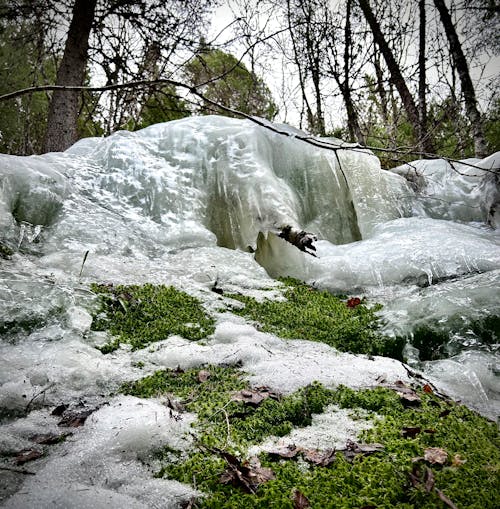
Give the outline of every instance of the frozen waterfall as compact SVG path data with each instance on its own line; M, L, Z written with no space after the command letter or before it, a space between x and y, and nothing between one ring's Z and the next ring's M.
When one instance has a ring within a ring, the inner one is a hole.
M103 340L102 333L89 331L95 299L88 286L92 282L172 284L200 298L213 313L218 311L217 296L209 290L216 279L225 289L255 294L274 285L273 277L289 275L341 294L362 295L382 303L385 333L408 337L407 358L445 391L492 417L500 414L500 365L498 354L500 311L500 234L494 227L500 223L499 152L482 161L470 160L452 166L444 161L418 161L386 172L377 158L370 152L327 138L334 150L323 149L296 139L297 130L279 125L285 136L245 120L211 116L189 118L152 126L137 132L119 132L107 138L85 138L63 153L24 157L0 155L0 415L13 417L35 396L34 411L21 425L27 429L43 426L42 407L72 398L97 399L121 382L141 375L130 359L144 361L145 353L121 351L105 357L94 346ZM247 370L260 382L271 383L291 390L315 379L361 386L377 371L404 378L405 370L389 358L367 362L362 371L337 367L343 358L324 345L285 344L227 317L218 319L218 327L210 348L180 342L167 353L154 353L153 366L194 365L207 359L218 362L239 347ZM318 235L317 258L304 254L276 235L286 224ZM89 432L106 451L112 419L109 407L100 413ZM424 358L421 342L426 333L446 337L440 358ZM150 402L141 409L148 427L143 437L169 434L162 427L156 431L153 414L163 411ZM63 487L83 483L81 471L58 465ZM281 364L266 364L253 343L280 350ZM301 355L318 358L318 371L299 368ZM19 446L10 427L0 445L5 450ZM117 491L111 506L131 506L126 493ZM143 490L139 464L131 474L140 479L129 490ZM113 408L133 408L136 402L124 397ZM297 363L297 376L286 371L286 363ZM134 441L134 427L124 450ZM99 460L109 466L104 451ZM14 499L8 507L23 507Z

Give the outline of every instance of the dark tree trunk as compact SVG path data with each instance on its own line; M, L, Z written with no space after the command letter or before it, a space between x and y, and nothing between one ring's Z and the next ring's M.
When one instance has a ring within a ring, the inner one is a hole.
M472 125L474 144L474 148L476 157L483 157L487 155L487 149L483 130L481 114L478 110L474 87L470 75L468 65L459 40L449 11L445 4L444 0L434 0L434 4L439 12L440 16L449 44L451 54L459 76L467 114Z
M63 57L57 73L56 84L64 86L76 86L84 84L85 73L88 56L89 37L94 17L97 0L75 0ZM59 151L64 151L78 139L77 127L80 91L72 91L60 90L54 91L49 108L47 128L44 145L44 152Z
M370 6L369 0L357 0L369 25L373 35L375 43L378 45L386 63L391 76L391 80L394 84L400 96L409 121L412 125L416 137L418 137L419 129L419 116L418 109L412 96L406 84L405 80L390 48L382 32L379 24ZM425 147L425 151L432 151L428 145L428 140L424 138Z
M427 129L427 116L426 93L426 21L425 0L419 0L419 12L420 16L419 21L419 85L418 90L419 102L418 106L419 110L419 133L420 149L425 152L425 147L423 141L428 136Z
M346 22L344 32L345 39L344 54L344 77L343 86L340 86L346 108L349 134L351 141L356 141L359 143L364 144L366 141L362 133L359 125L358 116L352 98L350 84L351 53L352 47L351 16L351 0L347 0L346 5Z

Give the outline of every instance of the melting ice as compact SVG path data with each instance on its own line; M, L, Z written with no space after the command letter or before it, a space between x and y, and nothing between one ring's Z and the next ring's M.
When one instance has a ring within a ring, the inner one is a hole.
M33 436L56 426L49 410L64 401L100 407L87 424L50 456L37 461L38 474L21 485L18 475L3 472L5 507L71 507L88 507L90 492L95 507L175 507L194 493L188 486L153 480L140 460L165 439L181 447L186 425L168 418L159 402L108 396L121 383L161 368L240 360L252 381L287 392L317 380L333 387L341 383L355 387L372 385L378 376L405 380L407 370L396 360L347 355L317 343L287 341L262 333L231 314L218 314L216 296L210 289L216 279L223 289L257 295L274 284L273 276L291 275L335 292L366 296L382 303L385 333L408 337L407 358L445 391L493 418L500 413L500 390L498 349L500 262L498 167L500 152L481 161L471 159L452 166L444 161L419 161L385 172L374 154L332 139L322 140L337 150L326 150L296 139L294 129L278 126L285 136L247 121L212 116L186 119L153 126L134 133L119 132L107 138L85 138L63 153L28 157L0 156L0 361L1 453L33 447ZM94 282L172 284L200 298L218 319L217 331L203 346L174 337L158 343L153 351L123 349L105 356L94 347L106 341L105 334L89 331L95 300L88 287ZM285 224L317 234L317 258L302 253L276 235ZM426 357L422 333L445 338L437 359Z

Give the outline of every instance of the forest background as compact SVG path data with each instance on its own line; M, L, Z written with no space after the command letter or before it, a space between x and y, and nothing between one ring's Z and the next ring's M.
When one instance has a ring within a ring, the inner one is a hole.
M16 0L0 0L0 152L23 155L63 150L82 137L107 135L119 129L136 130L155 123L201 114L249 115L291 124L319 136L332 136L377 149L384 166L436 154L452 158L481 157L500 149L500 97L499 92L500 4L494 0L247 0Z

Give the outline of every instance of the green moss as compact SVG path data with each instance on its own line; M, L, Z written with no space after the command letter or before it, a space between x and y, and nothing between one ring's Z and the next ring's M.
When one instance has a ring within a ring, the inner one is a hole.
M123 384L120 391L126 394L142 397L156 397L170 394L179 399L182 406L188 411L197 413L199 420L197 426L200 433L199 441L203 446L222 448L236 452L242 452L251 444L257 442L263 437L271 435L282 436L287 434L296 426L305 426L311 424L312 413L320 413L326 405L333 401L333 393L319 384L306 387L289 396L283 397L276 396L268 398L259 405L255 406L232 400L232 396L238 391L250 388L239 371L231 367L208 366L202 369L209 373L209 378L201 383L198 378L201 367L185 371L172 369L159 371L138 381Z
M296 280L288 278L282 280L286 286L284 293L285 301L266 300L259 302L253 298L241 295L228 295L232 298L242 302L246 305L240 309L233 309L234 313L251 319L259 323L262 330L290 339L304 339L324 342L342 351L388 356L402 360L402 350L405 343L405 339L385 337L378 332L379 322L376 312L380 309L380 304L370 308L363 304L350 309L343 300L325 291L320 291Z
M199 300L170 286L146 284L142 286L115 286L92 284L91 289L101 297L101 308L94 318L92 330L108 330L116 338L99 349L105 354L118 348L121 343L130 343L133 349L139 349L151 343L165 339L170 335L177 334L191 340L198 340L214 332L214 320L205 312Z
M6 245L0 242L0 258L8 259L9 258L14 254L14 251Z
M413 487L409 475L416 463L413 458L422 457L427 447L442 447L448 452L449 460L444 466L428 465L435 478L435 485L459 507L488 509L498 507L500 501L498 491L500 458L498 429L495 424L460 405L442 400L433 395L418 390L421 401L420 407L405 408L398 393L388 388L369 389L357 391L341 386L334 390L327 389L317 382L288 396L276 399L268 398L257 407L230 400L234 392L248 386L236 368L209 366L186 371L176 370L160 371L139 381L123 385L122 392L142 397L156 396L168 393L179 397L187 410L198 412L198 441L187 458L170 449L160 456L164 465L158 475L194 485L207 494L196 502L196 508L294 508L292 494L297 489L305 495L313 508L358 508L368 506L380 508L428 508L445 507L434 489L427 493L423 486ZM244 458L248 446L262 442L269 435L285 435L294 427L310 425L312 413L320 413L332 402L341 407L368 411L374 420L374 427L363 434L361 441L382 443L385 450L370 456L358 456L350 463L341 452L329 467L318 467L291 459L278 461L263 453L260 458L263 465L272 468L276 478L259 487L255 494L247 494L238 487L221 484L220 477L227 465L216 449L235 452ZM411 438L403 438L403 427L418 427L421 431ZM209 372L209 379L200 383L199 374L201 368Z

